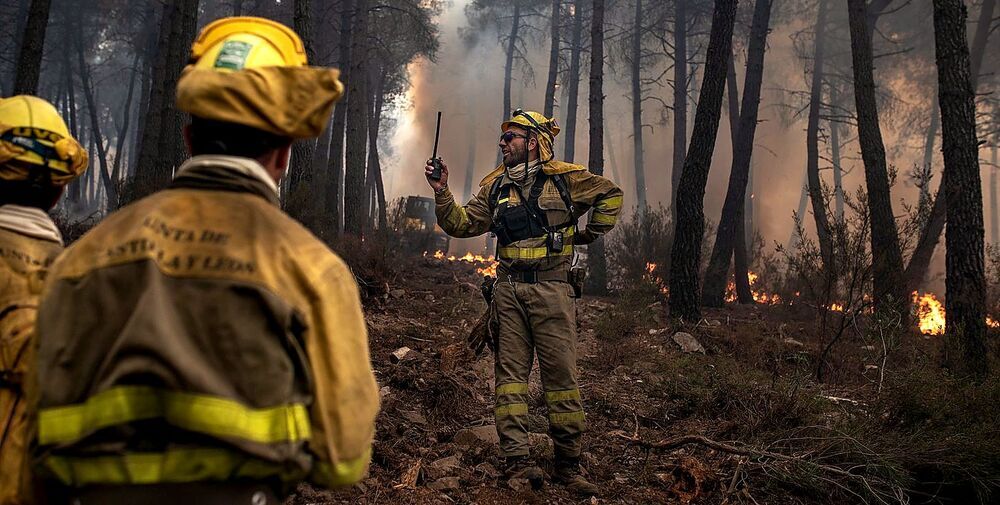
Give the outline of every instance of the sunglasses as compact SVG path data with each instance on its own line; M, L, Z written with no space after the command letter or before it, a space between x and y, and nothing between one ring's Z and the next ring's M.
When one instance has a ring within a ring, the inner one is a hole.
M530 138L526 135L522 135L511 131L507 131L500 135L499 139L505 143L509 143L515 138L526 138L524 139Z

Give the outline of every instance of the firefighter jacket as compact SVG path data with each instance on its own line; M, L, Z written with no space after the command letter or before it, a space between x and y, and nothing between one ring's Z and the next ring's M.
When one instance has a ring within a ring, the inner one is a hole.
M623 191L608 179L591 173L583 166L557 161L544 163L541 172L534 177L546 176L536 206L543 212L550 228L562 235L562 247L552 247L548 232L497 247L497 258L502 268L511 271L568 269L571 265L574 245L587 245L613 228L622 205ZM498 209L510 209L523 204L522 197L528 198L528 187L532 185L530 180L522 190L509 178L501 165L481 181L478 192L465 207L456 204L453 196L447 188L436 195L436 214L440 227L451 236L462 238L477 236L489 231L499 217ZM593 209L584 230L578 230L576 221ZM572 205L568 205L554 177L561 178Z
M45 212L39 209L10 205L0 207L0 438L0 505L30 503L30 483L28 458L29 444L29 414L26 391L33 351L32 338L39 294L45 272L62 248L62 240L57 228Z
M181 166L171 186L112 215L69 248L52 266L39 312L37 464L46 477L74 487L96 484L137 484L244 479L281 481L286 491L303 479L327 487L351 484L362 478L368 466L378 404L377 387L370 363L366 329L355 279L345 263L298 223L279 210L275 184L256 161L226 156L196 156Z

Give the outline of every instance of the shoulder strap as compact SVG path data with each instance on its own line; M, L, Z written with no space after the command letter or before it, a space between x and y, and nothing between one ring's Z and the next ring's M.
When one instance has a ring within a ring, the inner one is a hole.
M563 174L556 174L551 176L554 184L559 194L571 215L575 214L575 208L566 184L565 177Z

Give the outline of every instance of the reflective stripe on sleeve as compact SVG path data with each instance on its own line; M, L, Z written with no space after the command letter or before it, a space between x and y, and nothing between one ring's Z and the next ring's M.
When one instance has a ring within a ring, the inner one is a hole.
M604 211L617 210L622 206L623 202L623 196L617 196L598 201L594 208L598 210Z
M617 216L604 214L597 212L592 213L591 221L592 223L602 225L612 225L616 224L617 220Z
M38 416L39 443L43 445L72 442L98 430L112 426L146 419L163 418L169 424L192 431L219 437L233 437L259 443L292 442L309 439L311 432L308 411L304 404L290 404L260 409L253 409L233 400L212 396L169 391L143 386L119 386L94 395L82 403L66 406L40 409Z
M309 480L328 488L334 488L346 486L360 481L365 475L371 460L371 447L369 446L359 457L351 460L341 461L332 464L325 461L316 461L309 476Z

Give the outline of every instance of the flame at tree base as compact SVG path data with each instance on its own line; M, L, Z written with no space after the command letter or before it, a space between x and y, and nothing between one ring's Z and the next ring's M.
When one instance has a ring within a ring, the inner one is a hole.
M453 255L446 255L443 251L439 250L432 255L434 259L452 262L463 262L481 266L477 267L476 271L478 274L496 277L499 264L492 255L488 256L484 256L468 252L464 255L460 257ZM424 252L423 256L427 257L428 253Z

